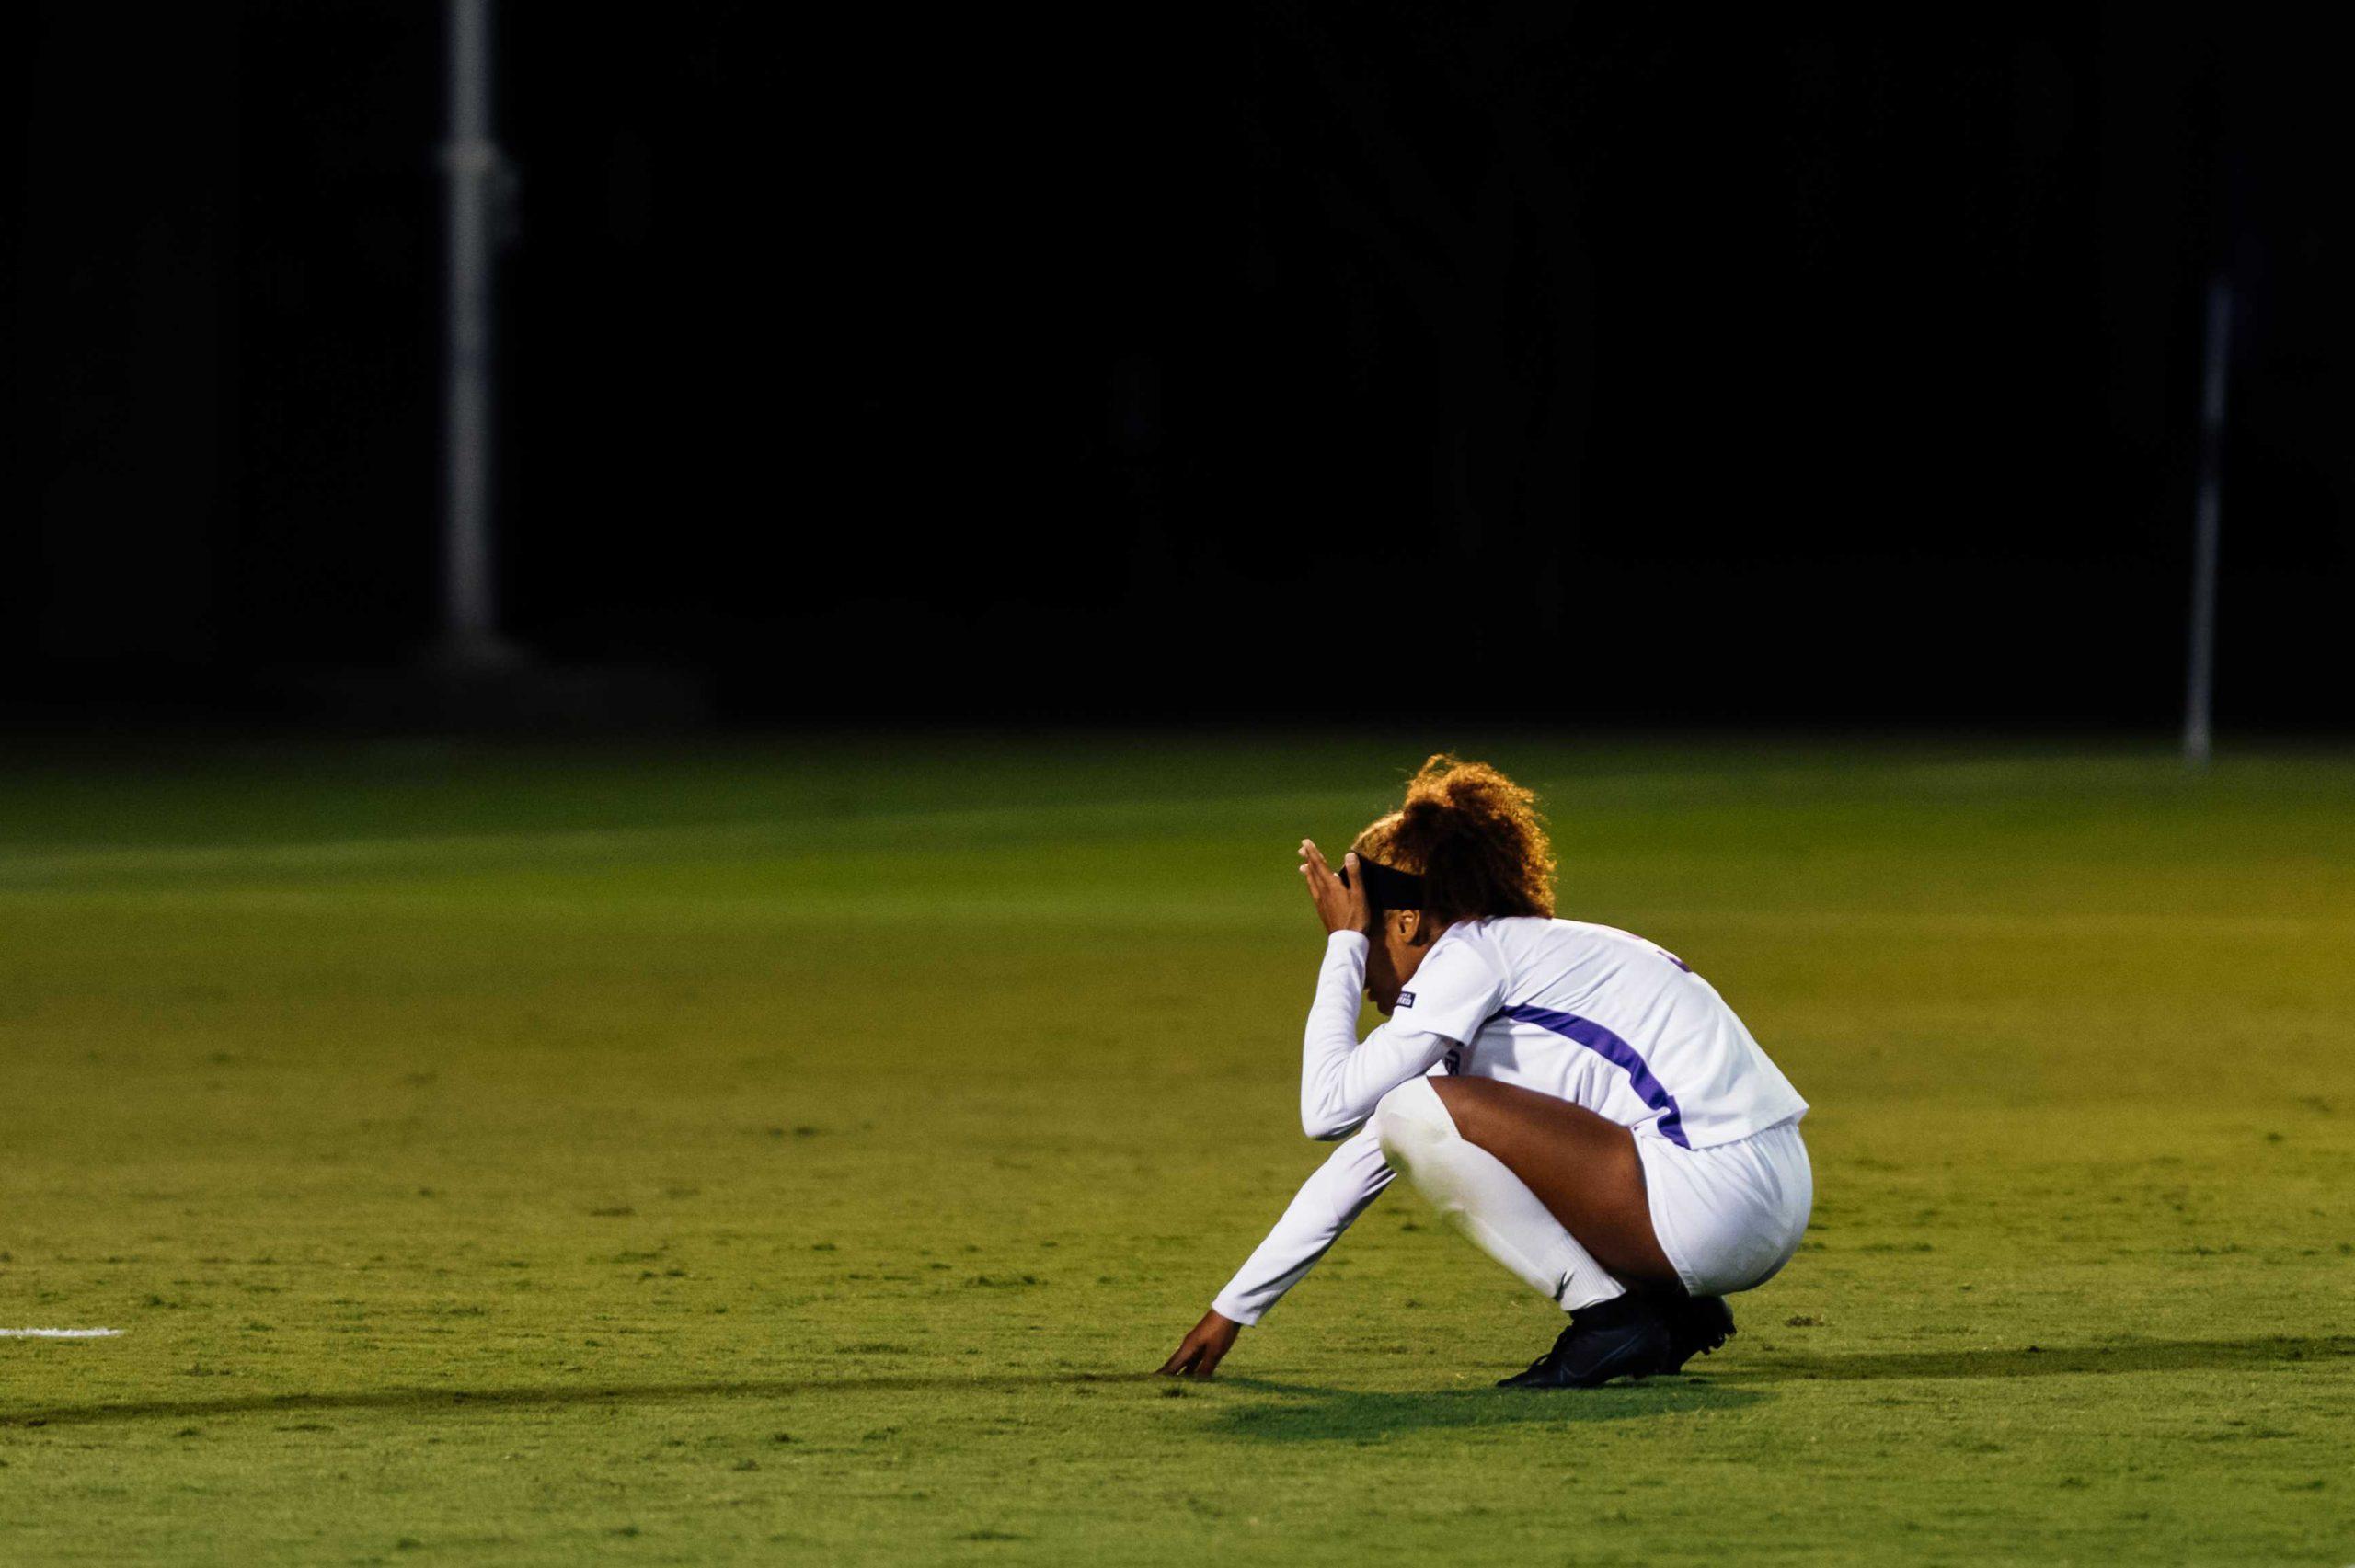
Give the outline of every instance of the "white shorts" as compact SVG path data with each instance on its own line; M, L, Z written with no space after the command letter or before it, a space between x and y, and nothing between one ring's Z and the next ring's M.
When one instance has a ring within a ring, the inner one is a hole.
M1638 1132L1636 1141L1647 1182L1649 1209L1659 1242L1694 1296L1724 1295L1754 1288L1774 1276L1797 1251L1810 1215L1813 1193L1810 1162L1795 1119L1726 1144L1690 1150L1656 1136Z

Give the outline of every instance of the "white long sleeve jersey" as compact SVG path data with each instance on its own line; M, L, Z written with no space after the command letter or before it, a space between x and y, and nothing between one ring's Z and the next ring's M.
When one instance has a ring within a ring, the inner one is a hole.
M1304 1039L1301 1097L1303 1127L1312 1139L1346 1140L1300 1190L1276 1226L1212 1304L1227 1319L1253 1324L1313 1267L1393 1175L1371 1133L1360 1131L1384 1093L1416 1076L1438 1072L1489 1077L1568 1100L1648 1136L1692 1149L1729 1142L1804 1116L1809 1107L1712 986L1669 951L1616 928L1559 920L1514 918L1460 922L1445 932L1423 959L1388 1021L1361 1041L1355 1033L1369 943L1361 933L1335 933L1329 939Z

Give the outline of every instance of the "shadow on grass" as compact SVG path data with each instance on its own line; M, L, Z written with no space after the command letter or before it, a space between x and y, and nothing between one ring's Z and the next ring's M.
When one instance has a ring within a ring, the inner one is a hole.
M294 1415L369 1411L442 1413L581 1406L623 1406L741 1398L783 1399L811 1395L911 1392L948 1394L962 1391L1009 1393L1062 1386L1137 1384L1150 1380L1150 1374L1071 1372L984 1377L890 1376L524 1386L499 1388L401 1388L119 1402L14 1411L0 1405L0 1427L39 1427L259 1414Z
M700 1401L893 1393L1013 1393L1084 1386L1147 1388L1158 1394L1215 1398L1229 1392L1278 1396L1219 1410L1210 1430L1230 1436L1269 1440L1372 1439L1410 1430L1621 1420L1752 1402L1767 1395L1675 1379L1569 1394L1507 1392L1483 1388L1397 1393L1374 1393L1226 1375L1207 1385L1132 1373L1073 1372L969 1378L884 1375L838 1378L469 1389L404 1388L100 1403L15 1411L0 1408L0 1428L73 1427L156 1421L180 1422L251 1415L294 1417L368 1412L431 1415L559 1408L615 1408Z
M1409 1392L1372 1392L1285 1384L1246 1378L1220 1379L1231 1388L1289 1397L1223 1410L1208 1429L1212 1435L1258 1442L1378 1442L1411 1432L1555 1425L1570 1426L1744 1406L1770 1396L1704 1381L1671 1379L1587 1391L1503 1391L1487 1387Z
M2227 1340L2131 1341L2099 1346L2019 1346L1812 1356L1780 1349L1758 1353L1754 1363L1738 1356L1740 1342L1708 1370L1729 1386L1808 1380L1970 1379L2200 1370L2240 1370L2340 1361L2355 1356L2355 1335L2301 1337L2276 1335Z
M2144 1341L2094 1347L2008 1347L1832 1356L1760 1352L1752 1365L1732 1354L1706 1368L1710 1376L1670 1379L1593 1391L1521 1392L1481 1388L1403 1393L1373 1393L1237 1378L1220 1379L1230 1387L1289 1398L1223 1410L1211 1430L1229 1436L1267 1441L1372 1441L1415 1430L1619 1422L1688 1412L1738 1408L1769 1398L1772 1385L1809 1380L1842 1381L1973 1379L2182 1371L2243 1370L2326 1364L2355 1357L2355 1336L2266 1336L2234 1340Z
M1814 1356L1775 1350L1741 1357L1739 1345L1705 1368L1711 1376L1582 1391L1524 1394L1481 1388L1401 1393L1376 1393L1228 1376L1212 1387L1281 1397L1220 1411L1212 1429L1233 1436L1274 1440L1346 1440L1416 1429L1628 1420L1687 1411L1728 1408L1768 1397L1752 1387L1805 1380L1852 1381L1974 1379L2249 1369L2338 1363L2355 1357L2355 1334L2320 1337L2264 1336L2234 1340L2144 1341L2094 1347L2020 1347ZM972 1377L900 1375L465 1388L400 1388L128 1402L0 1411L0 1427L66 1426L258 1414L293 1415L373 1411L427 1413L636 1405L742 1398L775 1399L862 1393L1017 1393L1058 1388L1155 1385L1167 1393L1190 1388L1140 1373L1068 1372Z

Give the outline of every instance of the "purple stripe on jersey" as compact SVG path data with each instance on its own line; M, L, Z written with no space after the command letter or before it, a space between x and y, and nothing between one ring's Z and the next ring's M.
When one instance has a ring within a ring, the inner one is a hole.
M1660 1113L1654 1126L1662 1137L1680 1146L1691 1148L1681 1124L1681 1110L1675 1099L1655 1077L1642 1056L1622 1037L1598 1024L1578 1015L1526 1005L1503 1008L1499 1016L1537 1025L1593 1050L1626 1072L1631 1087L1643 1102Z

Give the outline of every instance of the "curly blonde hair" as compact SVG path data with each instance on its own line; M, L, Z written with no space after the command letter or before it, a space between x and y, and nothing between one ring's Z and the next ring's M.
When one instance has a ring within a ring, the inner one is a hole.
M1556 862L1534 795L1489 765L1442 753L1431 756L1410 780L1402 807L1373 822L1358 835L1352 846L1361 858L1422 877L1424 911L1441 921L1519 916L1552 917Z

